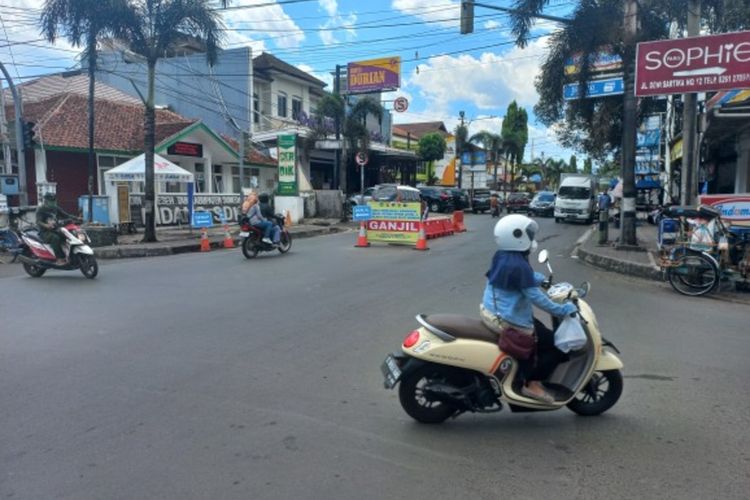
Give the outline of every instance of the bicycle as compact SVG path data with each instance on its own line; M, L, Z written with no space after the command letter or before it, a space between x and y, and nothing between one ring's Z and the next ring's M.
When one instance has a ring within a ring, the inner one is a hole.
M727 227L716 209L704 205L696 207L667 207L659 215L660 219L669 218L677 223L677 232L673 246L664 245L661 249L661 267L673 289L679 293L689 296L702 296L718 289L721 281L732 281L738 290L746 289L750 283L750 233ZM696 241L688 219L700 219L709 221L714 227L710 234L710 242Z

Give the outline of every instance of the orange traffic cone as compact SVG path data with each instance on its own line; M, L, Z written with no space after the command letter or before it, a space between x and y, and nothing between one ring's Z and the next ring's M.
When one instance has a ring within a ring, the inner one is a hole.
M284 223L285 227L291 227L292 223L291 215L289 210L285 210L285 218Z
M201 240L200 251L203 252L209 252L210 250L210 243L208 239L207 229L206 228L202 228L201 233Z
M224 223L224 239L223 244L224 248L234 248L234 242L229 229L228 224Z
M466 228L464 222L464 212L458 210L453 212L453 219L452 223L454 232L465 232Z
M369 247L370 243L367 240L367 236L365 223L364 221L360 223L360 228L357 243L355 246L357 248Z
M418 240L414 249L416 250L425 251L430 249L427 246L427 242L425 234L423 222L421 220L419 223L419 233Z

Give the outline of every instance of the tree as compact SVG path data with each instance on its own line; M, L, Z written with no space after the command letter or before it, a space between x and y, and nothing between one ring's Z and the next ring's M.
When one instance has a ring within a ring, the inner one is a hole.
M591 158L586 158L584 161L583 172L584 174L591 175L593 169L592 162Z
M569 168L572 173L577 173L578 171L577 160L576 155L571 155L570 159L568 163Z
M217 60L220 43L223 37L224 25L218 12L209 0L130 0L128 9L123 18L127 32L126 41L133 52L140 55L145 59L148 71L148 88L145 106L144 133L145 173L145 207L146 222L143 242L156 242L155 221L154 153L155 143L155 120L154 93L156 66L159 59L171 53L178 42L191 38L201 40L204 45L208 64L213 65ZM219 3L225 7L228 0L223 0Z
M84 46L84 56L87 62L89 82L88 93L88 174L87 193L89 197L88 206L88 222L93 221L93 190L96 168L94 148L95 128L94 106L95 98L95 74L97 58L97 41L106 36L120 36L124 34L123 16L127 11L127 0L46 0L39 22L43 36L53 44L59 36L65 37L70 44L76 47Z
M431 184L434 177L432 167L432 161L443 159L446 148L446 142L443 136L438 133L427 133L418 140L417 152L423 161L428 162L428 167L427 174L428 184Z
M494 166L494 175L495 187L497 187L498 165L500 158L503 154L503 139L501 135L495 134L486 130L483 130L469 137L469 142L480 144L489 154Z
M523 161L524 152L528 139L528 117L525 108L520 108L514 100L509 105L503 120L502 129L503 148L506 156L506 165L510 163L511 169L511 190L513 190L515 176L516 166Z

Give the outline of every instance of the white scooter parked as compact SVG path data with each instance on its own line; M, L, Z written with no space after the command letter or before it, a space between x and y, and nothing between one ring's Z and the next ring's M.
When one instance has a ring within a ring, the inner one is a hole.
M401 352L388 355L381 368L385 378L385 388L392 389L399 383L399 398L404 411L421 423L439 423L465 412L496 412L502 410L502 402L507 403L513 412L555 410L566 406L577 414L589 416L601 414L609 409L619 400L623 387L622 368L623 364L615 352L620 353L613 344L602 337L593 310L584 300L591 287L587 282L576 288L568 283L552 284L552 270L548 261L548 251L542 250L539 256L539 263L546 263L550 273L547 293L552 300L560 303L571 301L577 305L581 322L587 338L586 344L582 349L570 352L567 360L558 365L548 380L542 381L555 400L549 403L521 395L521 381L515 379L520 365L516 360L499 349L497 335L479 320L462 316L445 314L415 317L421 326L407 335L401 347ZM554 327L558 327L558 320L553 317Z

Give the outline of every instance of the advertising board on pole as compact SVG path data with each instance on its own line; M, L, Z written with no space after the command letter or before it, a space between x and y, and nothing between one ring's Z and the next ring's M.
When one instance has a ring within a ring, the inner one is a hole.
M296 196L298 192L297 185L296 150L296 135L278 135L278 163L279 173L278 194L282 196Z
M590 71L595 73L608 72L614 72L622 69L622 60L619 55L612 53L611 48L602 48L599 52L590 55ZM567 76L578 74L581 70L583 57L582 53L577 53L565 60L564 72Z
M622 76L613 78L598 80L588 82L586 97L591 98L623 94L625 89ZM580 83L575 83L565 84L563 88L563 96L565 100L573 100L581 98Z
M367 222L367 240L398 244L416 245L418 239L421 213L421 204L417 202L406 203L392 202L369 202L372 212L371 218Z
M395 90L400 87L401 61L400 57L396 56L370 60L348 63L347 68L347 93L352 94L368 93L391 90Z
M750 193L732 195L728 194L716 195L702 195L698 198L700 203L709 205L718 210L721 214L721 218L730 225L737 226L750 227Z
M636 96L666 95L673 94L703 92L750 87L750 31L714 35L664 40L639 43L637 47L635 85Z

